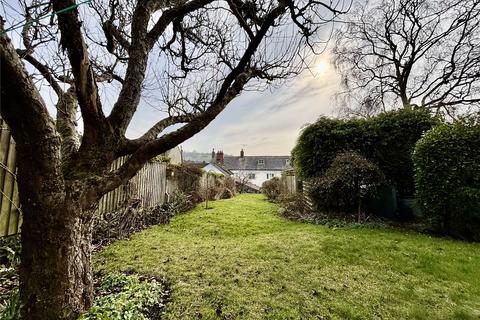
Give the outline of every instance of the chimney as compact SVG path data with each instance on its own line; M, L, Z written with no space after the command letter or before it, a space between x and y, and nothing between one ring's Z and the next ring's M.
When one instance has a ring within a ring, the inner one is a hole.
M244 152L243 147L240 152L240 158L244 158Z
M217 151L216 156L216 163L222 165L224 164L224 155L223 151Z
M211 162L214 163L215 161L215 151L213 147L211 155Z

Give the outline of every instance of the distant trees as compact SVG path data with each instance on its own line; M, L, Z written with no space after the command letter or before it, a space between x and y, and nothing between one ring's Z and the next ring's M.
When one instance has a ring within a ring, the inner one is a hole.
M468 112L478 112L480 104L480 0L366 0L357 2L346 18L344 27L336 32L333 52L336 69L341 73L343 90L339 93L338 97L342 105L347 106L347 112L355 115L368 116L391 108L399 103L404 108L419 106L453 117Z

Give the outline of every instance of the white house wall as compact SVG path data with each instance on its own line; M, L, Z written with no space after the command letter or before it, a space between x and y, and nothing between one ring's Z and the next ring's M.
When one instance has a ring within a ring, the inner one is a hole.
M231 170L235 176L239 177L240 178L248 177L248 174L255 174L255 179L248 179L249 182L254 184L258 186L261 186L263 182L269 180L273 177L279 177L280 179L282 171L280 170ZM268 177L267 179L267 175L268 173Z

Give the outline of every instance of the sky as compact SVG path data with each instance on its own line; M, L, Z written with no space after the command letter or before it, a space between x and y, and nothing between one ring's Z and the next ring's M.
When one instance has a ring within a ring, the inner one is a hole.
M304 124L313 123L320 115L332 116L338 113L333 102L333 96L339 88L339 77L329 62L327 53L319 56L312 68L304 72L289 82L277 88L261 92L256 91L244 92L228 105L226 109L202 131L182 144L182 149L188 151L209 152L213 149L222 150L227 154L237 155L243 147L247 155L289 155ZM150 107L144 105L139 108L132 122L127 134L133 137L138 136L154 123L159 116L157 112Z

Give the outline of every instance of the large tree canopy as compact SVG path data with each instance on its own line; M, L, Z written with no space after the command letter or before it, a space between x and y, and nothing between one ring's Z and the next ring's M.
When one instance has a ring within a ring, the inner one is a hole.
M21 312L23 319L74 319L92 303L92 280L90 262L90 246L92 215L102 195L126 182L151 158L179 144L203 129L236 97L247 88L256 87L296 75L305 65L306 58L329 38L321 26L327 26L336 15L348 9L348 1L280 0L276 1L150 0L128 1L116 0L84 2L76 4L74 0L21 1L17 4L2 0L3 16L0 31L1 95L1 114L11 129L18 150L18 180L24 219L22 230L22 263L20 273ZM161 111L158 122L137 139L128 139L126 132L141 102L147 103ZM119 169L110 172L110 165L116 158L126 155L130 157ZM51 93L55 94L56 120L48 111L47 101ZM15 21L12 17L15 12L23 16L26 21L17 29L9 28ZM79 135L77 121L83 128Z
M480 0L364 0L357 3L347 16L344 26L337 31L333 53L336 67L342 75L343 90L340 94L340 101L349 107L354 113L366 115L398 107L422 106L453 117L468 112L479 112L480 102Z

